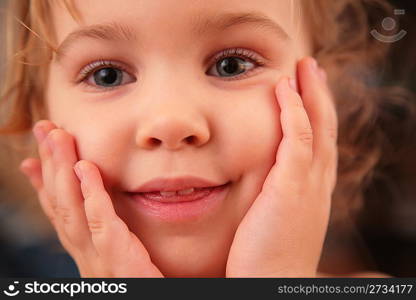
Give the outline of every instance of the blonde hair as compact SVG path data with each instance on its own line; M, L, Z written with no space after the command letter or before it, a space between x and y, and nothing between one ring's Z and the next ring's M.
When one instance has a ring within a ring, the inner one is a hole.
M338 147L339 151L338 180L333 196L333 219L341 220L361 207L364 189L371 181L375 167L382 157L382 148L388 138L380 125L386 114L385 106L407 107L402 90L395 88L380 87L376 68L386 56L389 47L370 36L371 25L368 11L374 12L380 15L392 13L392 7L385 0L344 0L332 1L318 0L310 1L306 0L301 2L303 15L306 19L306 29L310 35L313 49L313 55L327 71L339 118L339 134ZM1 93L1 104L7 121L0 130L0 134L7 135L23 134L28 132L37 120L48 117L44 101L44 84L47 80L47 68L54 50L55 38L51 21L51 6L50 1L29 0L9 1L7 29L7 77ZM71 1L63 1L63 3L75 18L76 11Z

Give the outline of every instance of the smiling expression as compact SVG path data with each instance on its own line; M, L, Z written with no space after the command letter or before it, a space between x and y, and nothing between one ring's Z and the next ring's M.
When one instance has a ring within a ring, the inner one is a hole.
M50 119L75 137L79 158L91 161L100 168L106 188L111 196L117 212L144 244L154 262L166 276L223 276L227 254L237 227L261 189L268 172L274 163L277 149L282 136L277 101L273 90L281 75L295 76L296 60L309 53L300 25L292 23L291 17L297 10L296 1L247 1L235 0L223 1L165 0L140 1L136 0L106 1L74 1L83 21L77 23L64 7L56 6L53 10L58 46L58 52L50 66L46 100ZM217 183L232 181L227 195L214 212L189 221L169 222L144 214L125 196L125 192L157 177L176 177L181 176L198 176Z

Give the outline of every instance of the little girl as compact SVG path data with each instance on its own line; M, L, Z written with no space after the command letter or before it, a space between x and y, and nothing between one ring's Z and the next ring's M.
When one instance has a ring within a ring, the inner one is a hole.
M23 133L33 127L40 158L27 158L19 166L37 192L42 208L52 223L63 246L74 259L82 277L305 277L326 276L318 268L332 204L333 219L360 203L363 185L379 158L377 142L368 137L368 129L378 110L375 94L365 85L368 68L383 57L385 45L372 38L364 9L369 3L387 11L388 5L382 0L304 1L289 0L239 1L146 0L102 1L23 1L10 1L8 35L10 64L2 103L10 105L8 122L3 126L2 133Z

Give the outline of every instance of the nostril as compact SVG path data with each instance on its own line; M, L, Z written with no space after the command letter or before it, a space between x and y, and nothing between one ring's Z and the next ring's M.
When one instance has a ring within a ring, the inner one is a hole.
M149 146L153 147L158 146L161 144L162 144L162 140L152 137L153 138L149 138L148 142ZM184 142L191 145L195 143L197 141L197 137L195 136L189 136L185 138L184 137Z
M150 140L150 144L153 146L156 146L162 143L161 142L159 139L155 138L151 138Z
M186 141L186 143L190 144L194 143L195 139L195 136L190 136L185 139Z

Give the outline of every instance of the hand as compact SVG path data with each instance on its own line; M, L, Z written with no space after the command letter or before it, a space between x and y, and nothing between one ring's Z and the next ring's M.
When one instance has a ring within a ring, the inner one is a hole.
M38 149L41 159L30 158L26 159L21 163L20 170L29 178L31 183L36 190L43 210L53 225L63 246L74 259L78 267L81 277L164 277L152 262L146 249L137 237L130 231L125 223L117 216L110 197L106 191L98 168L93 163L83 160L78 162L74 138L62 129L58 129L51 121L43 120L35 125L34 130L38 143ZM74 170L74 164L79 168L77 172L82 179L80 183Z
M297 71L302 98L289 84L287 78L281 79L276 89L276 95L281 111L281 120L283 137L277 152L275 165L273 165L264 183L262 190L242 220L236 232L229 254L226 270L226 277L315 277L321 253L330 214L331 196L336 182L337 154L336 142L337 138L337 120L336 113L329 90L326 85L326 74L322 69L318 68L314 59L305 57L299 62Z

